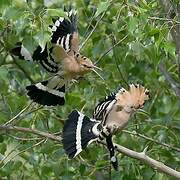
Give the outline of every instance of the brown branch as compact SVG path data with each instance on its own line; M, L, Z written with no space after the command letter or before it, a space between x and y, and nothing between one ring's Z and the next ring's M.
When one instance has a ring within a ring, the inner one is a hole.
M146 155L145 151L146 153L147 148L142 152L137 152L129 149L117 144L115 144L117 151L135 159L137 159L147 164L153 168L158 170L159 171L171 176L175 177L180 179L180 172L177 171L165 165L161 162L155 160ZM0 126L0 131L17 131L30 133L35 134L39 136L44 137L50 139L59 143L61 143L62 138L53 134L51 134L34 129L27 128L14 126ZM102 142L101 144L106 145L106 144Z
M56 141L60 143L61 143L62 138L58 136L56 136L52 134L45 132L34 129L22 127L14 126L0 126L0 131L16 131L30 133L43 137Z
M139 160L147 164L153 168L168 175L172 176L178 179L180 179L180 172L177 171L167 166L161 162L155 160L146 155L146 149L142 152L137 152L129 149L117 144L115 144L116 147L119 152L124 154L128 156Z

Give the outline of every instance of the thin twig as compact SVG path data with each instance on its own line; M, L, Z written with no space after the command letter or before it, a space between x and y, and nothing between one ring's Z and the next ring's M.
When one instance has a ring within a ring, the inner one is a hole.
M120 61L119 63L119 56L116 55L115 48L113 48L113 53L116 66L118 70L120 76L123 81L126 85L127 86L129 86L119 66ZM116 42L115 36L113 34L112 41L113 46Z
M22 127L14 126L0 126L0 131L17 131L30 133L38 135L42 137L46 137L47 138L58 142L61 143L61 140L62 138L58 136L56 136L52 134L45 132L34 129Z
M20 141L18 140L23 141L34 141L42 139L41 137L37 137L29 138L19 137L8 134L9 137L14 138L14 139Z
M175 20L173 19L167 18L153 17L148 17L148 19L154 20L158 20L172 22L173 23L180 24L180 21Z
M32 146L28 147L29 148L24 149L21 151L12 156L11 159L10 159L1 167L4 168L7 164L7 163L13 159L20 154L28 150L40 145L41 144L46 141L48 140L46 139L44 139L40 141ZM3 162L4 161L1 161L1 165Z
M127 130L122 130L123 132L134 135L135 136L137 136L147 140L153 142L162 146L164 146L174 150L178 152L180 152L180 148L174 147L168 144L161 142L158 141L154 139L139 133L138 133L135 131L132 132Z
M30 114L39 110L43 108L43 106L41 105L37 105L39 106L35 109L33 109L28 112L24 114L24 117ZM33 101L32 102L33 104Z
M79 50L81 50L87 42L97 27L100 22L104 16L106 12L107 11L103 12L103 13L99 19L96 23L94 27L87 37L84 41L79 48Z
M12 123L18 118L31 106L32 102L29 104L24 108L15 116L5 123L4 126L6 126Z
M112 48L114 48L118 45L128 37L128 35L125 36L111 47L101 55L99 59L95 62L95 65L98 64L101 59L105 56L112 50L114 49Z

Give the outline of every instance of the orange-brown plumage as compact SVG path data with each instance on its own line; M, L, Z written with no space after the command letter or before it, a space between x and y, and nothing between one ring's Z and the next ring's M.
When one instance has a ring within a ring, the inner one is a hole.
M133 113L144 106L145 100L146 102L149 98L149 90L142 86L143 85L136 84L138 85L132 84L131 83L129 90L122 88L119 91L116 95L115 97L116 101L109 112L106 118L105 123L105 128L108 128L112 134L118 130L120 130L126 126L129 120Z
M117 104L122 107L128 106L129 107L133 107L131 108L137 109L143 106L145 101L149 99L149 91L144 87L141 85L137 84L137 85L132 84L131 83L130 88L127 92L127 90L123 88L116 94Z

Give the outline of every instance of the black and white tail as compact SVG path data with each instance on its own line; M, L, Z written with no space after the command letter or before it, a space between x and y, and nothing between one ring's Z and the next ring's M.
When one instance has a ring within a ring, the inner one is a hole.
M73 158L77 155L91 143L96 140L97 140L101 130L101 127L100 122L90 118L84 115L80 112L76 110L73 110L68 117L67 121L66 121L63 129L63 133L62 137L63 137L62 143L63 141L63 146L69 158Z
M115 148L112 141L112 135L110 135L106 137L106 141L107 147L109 151L110 155L110 161L112 165L115 170L118 170L118 161L116 156L115 155Z
M110 161L114 169L117 170L118 168L118 163L117 159L115 155L115 150L114 146L112 142L112 135L108 135L108 137L104 132L103 134L102 129L101 122L93 119L91 119L80 112L76 110L73 110L68 117L68 118L65 123L63 130L62 138L63 146L64 149L69 158L73 158L76 156L91 143L96 140L101 141L106 138L106 141L107 147L110 153Z
M58 88L59 87L56 87L52 88L48 87L48 81L45 81L32 85L26 87L27 91L28 91L27 94L30 98L31 99L35 102L42 105L53 106L60 105L64 105L65 103L65 85L62 86Z

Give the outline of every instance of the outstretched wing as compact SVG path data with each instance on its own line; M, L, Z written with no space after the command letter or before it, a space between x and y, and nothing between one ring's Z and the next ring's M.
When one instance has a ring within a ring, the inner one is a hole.
M73 51L78 52L78 41L77 24L77 12L73 9L72 9L67 12L66 13L68 18L62 17L56 18L58 19L53 19L54 24L51 28L53 35L52 33L51 43L60 45L64 48L66 52Z
M66 12L68 18L60 17L57 18L59 19L53 19L54 25L50 26L53 33L51 39L51 43L55 45L49 48L46 43L45 49L42 51L41 47L39 45L36 49L32 55L23 45L22 42L18 42L15 47L15 48L11 49L11 53L17 56L21 59L37 61L49 72L53 73L57 73L59 69L59 64L61 57L57 62L56 54L59 51L55 51L57 50L57 45L60 47L58 47L60 50L61 46L64 50L65 51L61 50L61 52L63 56L67 56L67 51L69 55L74 55L74 52L78 52L78 41L77 24L77 20L76 11L72 9L70 11ZM57 54L58 58L60 54L60 53ZM55 47L56 50L52 50Z

